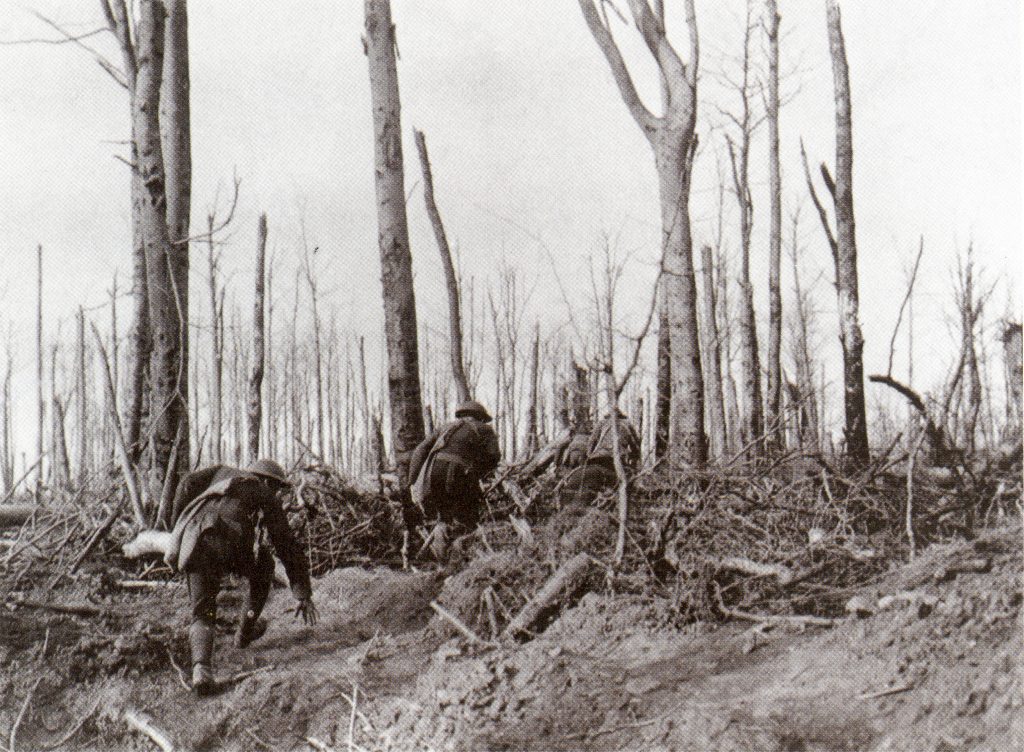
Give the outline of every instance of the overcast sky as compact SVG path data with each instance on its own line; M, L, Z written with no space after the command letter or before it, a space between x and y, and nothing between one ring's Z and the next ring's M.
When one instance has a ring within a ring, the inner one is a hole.
M527 0L491 5L472 0L394 0L412 241L420 316L439 325L446 301L423 206L411 128L427 132L440 207L465 274L492 280L503 258L534 288L531 312L553 323L567 318L552 272L551 255L573 303L582 306L588 294L579 274L606 232L634 260L623 300L627 322L640 317L658 248L657 188L650 149L623 104L574 0ZM954 355L947 328L951 266L970 241L989 281L1002 280L994 307L1019 306L1021 231L1020 17L1017 1L860 0L845 3L843 20L852 80L855 151L855 195L867 372L885 369L890 333L919 236L925 235L926 257L917 306L917 368L922 389L931 386ZM248 310L256 216L266 210L282 279L293 275L300 225L320 251L326 303L337 311L339 324L379 342L381 325L367 64L361 48L362 1L267 2L221 0L190 5L194 227L201 226L219 188L222 203L234 172L242 179L241 201L224 258L239 302ZM78 306L102 304L116 270L124 287L130 276L127 167L115 159L128 132L127 97L83 51L72 46L0 46L0 326L12 332L20 419L31 428L35 246L45 246L48 335ZM813 161L835 161L832 85L822 0L782 0L784 89L793 96L781 117L785 214L803 204L801 234L806 284L818 277L823 353L837 353L830 260L799 169L799 138L803 138ZM697 2L702 48L700 150L692 203L696 245L713 239L718 209L716 160L723 154L720 107L733 106L718 78L738 52L743 2ZM100 26L97 0L0 0L0 40L56 36L28 12L34 8L79 33ZM754 146L756 303L763 318L767 214L763 132ZM634 31L615 23L644 98L656 105L656 78ZM687 49L681 2L667 1L670 31L681 52ZM194 285L203 282L204 249L193 249ZM735 211L726 214L726 246L736 248ZM118 61L112 40L97 37L89 42Z

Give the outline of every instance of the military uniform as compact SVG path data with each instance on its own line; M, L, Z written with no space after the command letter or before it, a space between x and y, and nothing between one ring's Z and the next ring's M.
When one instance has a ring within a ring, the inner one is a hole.
M456 412L457 419L437 430L423 441L414 451L410 465L409 484L419 484L422 510L427 520L439 520L445 524L468 529L475 527L479 520L482 503L481 479L496 468L500 459L500 451L496 434L488 423L491 419L484 408L477 403L463 403Z
M216 601L224 575L233 573L247 579L249 587L242 605L236 641L242 648L261 634L266 624L258 619L267 600L273 579L274 563L270 548L257 540L258 527L265 530L286 571L293 595L301 603L310 603L311 589L308 564L305 554L294 538L275 490L278 485L287 485L282 473L269 482L263 474L222 465L216 465L187 475L180 481L171 510L172 540L165 559L170 566L186 574L191 604L191 620L189 632L195 686L200 693L212 686L211 668L217 606Z

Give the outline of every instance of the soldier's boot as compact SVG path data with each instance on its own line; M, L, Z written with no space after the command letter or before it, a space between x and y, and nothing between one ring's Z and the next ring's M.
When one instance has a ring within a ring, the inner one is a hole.
M192 679L192 688L194 693L200 697L210 696L215 691L216 687L212 669L212 657L215 628L212 623L196 620L190 625L189 634L193 668Z
M242 619L236 632L235 641L237 647L244 649L250 644L264 635L268 626L267 620L255 616L253 612L249 611Z
M243 606L242 614L235 637L236 646L243 649L262 636L267 631L267 622L259 617L267 601L273 581L274 571L273 556L268 546L260 545L254 566L249 578L249 588Z

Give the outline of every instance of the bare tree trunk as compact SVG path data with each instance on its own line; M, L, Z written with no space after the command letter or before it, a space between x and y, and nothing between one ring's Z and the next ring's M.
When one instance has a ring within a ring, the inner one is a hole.
M87 394L86 366L85 320L83 307L79 306L76 319L77 327L76 356L76 368L77 384L76 389L78 397L78 460L77 464L78 480L80 484L84 483L88 472L88 440L89 436Z
M164 23L163 68L160 84L160 131L166 183L166 219L169 244L168 262L177 327L176 399L179 403L174 425L167 428L171 449L181 436L171 475L176 480L189 465L190 439L188 428L188 377L189 349L188 322L189 300L189 242L191 195L191 146L190 85L187 0L163 0L166 11Z
M770 431L768 444L771 449L780 450L779 441L783 435L779 429L781 414L782 389L781 352L782 330L781 264L782 230L782 193L780 167L779 122L779 33L780 19L776 0L767 0L768 72L767 120L769 140L769 188L770 204L769 251L769 310L766 412L766 423Z
M260 216L258 227L256 265L256 273L253 322L253 363L249 386L248 423L248 452L251 462L259 458L260 432L262 413L262 385L264 373L265 347L264 313L265 305L265 253L267 237L267 218L265 213Z
M863 368L863 338L859 320L859 303L857 257L852 181L853 157L851 102L848 67L841 24L841 14L837 0L826 0L828 34L834 77L836 112L836 172L833 196L836 213L836 280L839 305L840 333L844 356L844 401L846 417L846 447L849 458L854 464L866 464L869 460Z
M739 145L734 144L732 138L726 136L732 171L734 192L737 200L740 216L740 255L739 342L740 350L742 413L742 443L749 447L749 456L756 457L763 453L764 444L761 439L765 432L761 387L761 374L755 312L753 302L753 288L750 275L750 260L753 212L749 175L750 148L754 127L751 114L750 50L752 26L751 17L751 1L747 0L742 62L742 78L737 87L741 102L741 113L737 119L739 130Z
M43 280L43 251L41 243L37 249L37 318L36 335L37 399L37 458L39 462L37 473L37 486L41 483L44 477L43 461L44 445L44 430L45 408L43 386L43 313L42 302Z
M532 352L530 372L529 395L527 409L527 421L525 443L525 456L532 456L539 448L538 412L540 369L540 327L538 322L535 326L535 331Z
M670 332L667 305L664 298L659 303L659 323L657 343L657 367L654 430L654 455L657 463L667 457L671 415L671 394L672 384Z
M405 205L404 173L402 159L399 92L395 52L396 42L389 0L365 0L366 33L364 39L364 47L369 60L370 85L375 135L375 167L378 214L378 235L381 260L388 366L388 386L391 410L391 432L400 483L405 483L411 452L424 437L423 414L420 390L417 333L417 321Z
M70 471L65 434L64 413L63 405L59 397L55 393L52 398L52 425L51 438L53 446L52 454L53 458L51 472L51 477L53 485L58 488L65 489L70 486Z
M739 415L739 398L732 368L732 325L729 307L728 286L728 268L724 253L718 245L717 271L718 293L716 297L718 328L721 340L721 369L723 384L723 397L726 420L726 443L729 453L737 450L740 442L738 441L740 420Z
M803 449L817 452L821 450L819 435L818 401L814 375L815 371L813 360L811 356L810 333L811 302L801 285L798 260L799 251L798 214L794 214L791 258L793 271L796 323L797 330L794 356L799 398L800 402L798 407L806 416L806 423L800 432Z
M449 347L452 373L457 392L457 401L462 402L470 399L470 391L464 367L459 283L455 271L443 223L435 199L432 172L423 131L413 130L418 151L424 183L424 195L427 212L439 250L448 294L450 343Z
M221 463L223 454L223 399L222 395L224 346L223 319L223 290L218 290L219 255L216 251L213 236L214 216L211 212L207 217L208 270L209 280L211 326L211 346L210 407L212 428L210 437L211 463Z
M305 244L305 238L303 235L303 265L306 278L310 290L313 319L314 375L315 397L316 401L315 410L311 412L311 419L315 411L316 422L316 448L322 459L325 455L323 401L323 381L321 325L319 307L317 273L314 267L318 247L314 248L311 254Z
M1024 400L1022 400L1022 382L1024 382L1024 364L1022 364L1022 324L1014 322L1006 322L1004 328L1002 339L1004 351L1004 361L1006 377L1007 405L1007 428L1006 432L1009 437L1019 442L1021 435L1021 428L1024 423Z
M981 311L981 303L975 301L974 286L973 249L969 246L967 261L961 271L960 312L965 375L964 386L966 393L966 408L964 418L964 447L969 454L976 450L977 424L982 402L982 390L975 338L975 330Z
M703 330L705 334L703 342L704 362L707 371L705 379L706 391L706 415L709 430L710 452L714 457L723 457L726 452L726 438L725 413L720 366L721 359L720 340L716 317L716 290L713 269L712 248L704 244L701 252L703 280Z
M2 438L2 452L0 452L0 480L2 480L4 495L10 492L13 481L13 448L11 444L11 385L13 366L12 359L9 352L6 359L5 377L3 383L2 399L3 413L0 423L0 438Z
M136 30L137 58L138 68L134 114L135 133L138 143L138 169L141 174L144 191L142 199L142 231L146 254L146 265L153 343L151 361L153 470L156 478L164 479L179 424L187 421L186 319L187 311L187 253L173 247L168 233L167 216L168 195L158 113L163 59L163 5L157 0L142 0Z

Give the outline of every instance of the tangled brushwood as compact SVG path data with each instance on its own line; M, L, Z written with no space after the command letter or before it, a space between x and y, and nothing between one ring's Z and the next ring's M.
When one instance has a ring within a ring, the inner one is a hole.
M295 485L294 503L289 511L290 524L305 543L313 575L317 576L339 567L370 564L400 565L404 526L400 505L382 492L356 488L354 482L331 467L323 465L307 465L294 473Z

